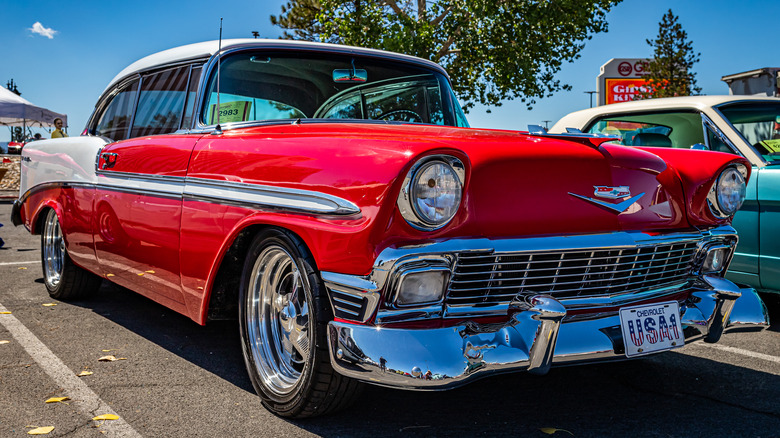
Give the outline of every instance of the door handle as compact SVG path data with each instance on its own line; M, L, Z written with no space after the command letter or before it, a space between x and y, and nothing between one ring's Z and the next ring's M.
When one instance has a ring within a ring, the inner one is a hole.
M102 169L107 169L111 168L115 165L118 158L118 154L114 153L101 153L101 156L103 160L103 164Z

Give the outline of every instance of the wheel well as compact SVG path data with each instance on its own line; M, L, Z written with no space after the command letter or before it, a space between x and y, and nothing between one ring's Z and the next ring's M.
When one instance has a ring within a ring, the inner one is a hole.
M253 225L246 228L239 233L223 257L214 280L208 306L207 320L227 320L238 319L239 290L245 258L251 244L255 236L262 231L269 228L277 228L303 241L299 236L288 229L269 225Z
M40 211L35 221L33 229L31 234L36 235L41 234L41 229L43 228L45 220L48 215L48 211L52 209L52 207L43 207Z

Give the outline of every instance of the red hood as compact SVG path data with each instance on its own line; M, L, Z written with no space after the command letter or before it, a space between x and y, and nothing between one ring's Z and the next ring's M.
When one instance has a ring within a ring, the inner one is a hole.
M573 234L639 230L683 229L724 223L711 216L706 207L706 193L722 168L740 159L724 154L696 155L695 172L688 161L697 151L662 151L531 136L517 132L428 126L338 123L302 123L294 125L277 125L227 131L220 141L208 135L201 139L190 162L189 176L218 178L226 174L243 181L315 190L341 197L355 203L361 210L361 217L343 224L352 227L364 228L365 238L352 239L356 244L376 253L390 244L430 239L467 236L495 238L555 234ZM449 225L435 232L420 232L407 225L394 205L403 180L413 163L423 156L448 153L461 159L467 168L463 206ZM596 196L596 185L626 192L617 199ZM598 203L614 205L633 198L633 202L613 210ZM230 154L216 153L228 149Z

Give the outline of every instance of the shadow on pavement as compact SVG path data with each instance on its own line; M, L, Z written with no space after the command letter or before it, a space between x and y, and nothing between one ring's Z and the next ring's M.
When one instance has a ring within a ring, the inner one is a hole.
M555 436L583 437L624 436L776 436L780 426L780 376L685 354L684 350L633 361L553 369L547 376L538 377L523 373L490 377L458 389L442 392L411 392L368 386L359 400L349 409L328 417L289 422L311 433L323 436L398 436L413 437L481 435L490 436L548 436L541 428L559 429ZM129 290L104 282L101 292L89 301L71 303L91 310L246 391L254 392L244 367L236 321L215 321L203 326ZM770 302L772 313L778 316L778 309Z

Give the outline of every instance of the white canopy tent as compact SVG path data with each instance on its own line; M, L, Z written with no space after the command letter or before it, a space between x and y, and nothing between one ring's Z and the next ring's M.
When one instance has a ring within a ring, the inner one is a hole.
M44 127L48 128L53 127L53 122L55 118L59 118L63 120L63 125L67 127L67 115L54 112L45 108L39 107L20 97L6 88L0 87L0 125L9 126L34 127Z

